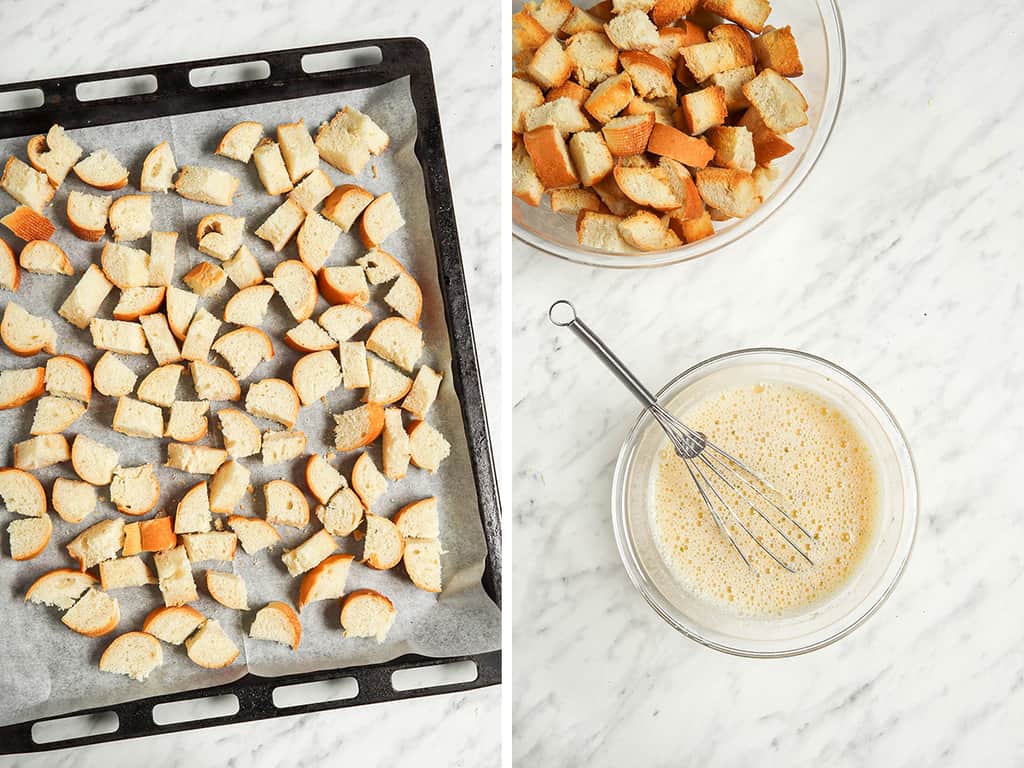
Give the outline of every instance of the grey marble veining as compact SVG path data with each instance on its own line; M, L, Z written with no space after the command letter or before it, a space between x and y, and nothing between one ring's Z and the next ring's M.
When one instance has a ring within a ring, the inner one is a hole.
M385 12L375 3L290 2L212 3L199 0L110 3L101 12L94 3L5 1L0 8L0 83L371 37L416 35L425 41L431 50L476 332L476 339L495 444L499 428L500 230L494 225L500 202L500 106L497 99L500 73L497 7L482 3L439 6L409 2L389 3ZM0 765L33 768L37 766L138 766L141 760L155 766L186 764L193 766L277 766L316 765L336 761L357 761L363 765L400 765L414 760L421 766L495 766L499 763L500 690L495 689L210 729L30 757L0 759Z
M515 765L822 766L1018 765L1024 762L1024 505L1018 485L1024 418L1020 404L1024 340L1020 231L1024 210L1019 127L1024 116L1020 3L1006 1L969 9L950 1L893 5L873 0L843 4L848 45L847 93L832 141L804 187L755 235L708 259L655 272L602 272L567 264L516 243L507 264L512 330L508 381L510 477L507 484L505 557L516 566L506 605L507 683ZM892 409L908 436L917 462L921 494L921 522L910 565L893 596L868 623L832 647L803 657L767 662L734 658L701 648L665 625L632 588L620 563L610 525L611 469L638 408L630 396L571 335L548 324L546 307L560 297L572 298L581 314L653 388L711 354L748 346L788 346L825 356L864 379Z

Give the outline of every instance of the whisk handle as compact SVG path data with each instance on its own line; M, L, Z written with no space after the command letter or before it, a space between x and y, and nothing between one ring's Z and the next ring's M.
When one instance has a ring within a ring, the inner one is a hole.
M558 300L549 308L549 318L554 325L568 328L576 334L640 401L648 408L657 404L657 400L606 344L578 317L572 304L566 300Z

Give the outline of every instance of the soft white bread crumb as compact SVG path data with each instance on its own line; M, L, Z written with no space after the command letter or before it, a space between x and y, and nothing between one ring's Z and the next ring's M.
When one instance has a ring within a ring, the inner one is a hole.
M113 477L113 470L119 465L119 456L117 451L94 440L83 434L79 434L74 439L71 454L72 467L81 479L88 483L98 486L110 485Z
M261 362L272 360L274 356L273 343L268 335L258 328L244 326L219 337L211 348L226 361L236 377L242 379L249 377Z
M77 328L82 329L86 328L94 317L113 286L98 266L91 263L58 311L58 314Z
M102 394L112 397L118 397L130 394L134 389L138 376L112 352L106 352L99 360L94 367L93 378L96 389Z
M368 510L373 508L386 491L387 487L387 479L378 469L369 454L365 452L358 457L353 466L351 478L353 490L358 494L363 504Z
M299 647L301 640L301 626L299 618L291 607L282 602L274 601L265 606L257 612L250 629L250 638L268 640L288 645L294 650Z
M414 381L374 355L369 355L367 361L370 384L365 396L366 401L376 403L380 405L388 405L401 399L409 393Z
M296 322L302 322L310 317L316 305L318 296L316 281L313 274L303 262L293 259L280 262L275 268L272 277L267 278L267 282L271 284L282 298Z
M259 429L248 415L236 408L220 409L217 413L219 420L224 446L232 457L241 458L259 453L261 449L262 437Z
M205 474L212 475L228 459L226 450L206 446L176 443L168 443L167 448L167 466L186 472L194 474Z
M289 193L289 197L301 206L307 213L311 212L334 190L334 186L327 174L318 168L313 171Z
M378 197L366 207L362 214L359 225L360 237L363 243L368 249L378 245L404 225L405 221L391 192L386 192Z
M115 241L120 242L139 240L150 232L153 219L151 199L150 195L125 195L114 201L110 207L108 214L110 227Z
M316 272L322 267L329 257L342 232L340 228L314 211L310 211L298 233L297 242L299 258L311 271Z
M422 330L414 324L401 317L389 317L377 323L366 342L366 349L407 371L412 371L423 352Z
M264 138L256 144L252 154L252 159L262 184L269 195L279 195L291 191L293 186L286 168L280 146L270 138Z
M406 539L403 557L404 565L411 580L417 587L426 591L438 593L442 591L441 548L439 541L435 539Z
M262 438L262 464L267 465L278 464L293 460L304 453L306 446L306 437L303 431L267 431Z
M191 562L213 561L231 562L234 558L237 542L237 537L235 533L226 531L208 531L210 532L183 534L181 537Z
M96 188L109 191L122 188L128 184L128 171L108 150L101 149L93 152L74 166L74 172L83 182Z
M354 557L348 554L337 554L327 558L305 575L300 585L298 607L300 611L309 603L327 599L340 599L344 593L347 579Z
M72 630L89 637L98 637L113 631L119 622L120 616L118 601L114 598L94 588L90 588L62 617L61 621Z
M365 344L361 342L346 341L339 344L339 356L342 373L342 382L345 389L352 389L365 388L369 386L369 374L367 366L367 357Z
M352 304L364 306L369 302L369 291L364 270L356 265L346 267L323 267L318 274L318 283L321 295L331 304Z
M173 185L173 177L178 170L173 153L168 143L164 141L155 146L147 155L143 164L140 182L140 189L144 192L167 192Z
M384 641L395 620L396 613L393 603L383 595L373 590L361 589L348 594L342 602L341 621L345 637L360 638L375 638L379 644Z
M225 262L223 267L229 279L234 283L237 288L242 289L262 283L264 279L262 269L248 247L243 244L231 259Z
M245 163L249 162L256 147L263 135L263 127L259 122L245 121L232 126L225 134L216 148L216 154Z
M141 286L126 289L122 291L120 298L113 311L114 320L131 321L137 321L143 316L155 313L164 302L166 288L162 286L153 287Z
M245 496L250 480L250 472L244 465L232 460L224 463L218 468L210 483L209 492L209 503L211 511L218 514L231 514Z
M335 423L335 448L340 451L350 451L370 444L378 437L383 429L384 418L383 409L380 405L371 401L361 406L334 415Z
M394 515L393 520L402 535L405 539L415 538L420 539L436 539L439 535L439 522L436 497L429 497L404 506Z
M166 606L180 606L198 599L198 594L192 572L190 562L185 547L181 545L169 550L155 553L153 558L157 570L158 584Z
M58 477L54 481L51 493L53 510L66 522L74 524L80 523L95 511L97 503L97 493L95 488L87 482L62 477Z
M179 346L170 328L166 315L158 313L140 315L139 321L142 326L151 351L158 365L162 366L174 363L182 359Z
M42 366L33 368L5 370L0 371L0 411L21 406L42 394L44 390L45 370Z
M335 224L344 232L348 232L358 217L374 199L374 195L365 189L356 185L347 184L336 187L325 199L322 209L322 215Z
M71 607L78 598L97 583L97 579L89 573L66 569L57 569L48 572L36 579L28 589L25 596L27 602L51 606L65 610Z
M208 401L191 401L175 400L170 407L170 412L165 432L165 436L179 442L194 442L202 438L208 432L208 420L205 414L209 411L209 405Z
M294 390L303 405L310 405L342 385L342 372L338 359L330 349L305 355L293 366L292 379Z
M60 125L53 124L45 136L39 135L30 140L27 149L30 164L38 171L46 173L53 187L59 188L72 168L82 156L83 150L75 141L68 136Z
M196 632L185 640L188 655L191 660L199 666L208 669L218 669L228 666L235 661L239 654L238 648L216 620L209 619Z
M422 293L418 283L409 273L403 272L394 283L384 298L385 303L407 320L413 323L419 323L422 307Z
M272 378L259 381L250 385L245 398L245 410L255 416L268 419L281 424L290 429L294 424L297 418L300 405L299 396L291 384L280 379Z
M100 580L103 590L144 586L150 584L155 584L156 580L145 563L139 556L122 557L104 561L99 564Z
M364 517L365 509L358 496L351 488L343 487L334 494L326 505L316 505L315 514L328 533L339 536L347 536L357 529Z
M207 482L201 482L196 484L183 494L176 507L174 522L174 534L205 532L211 530L212 516L209 501Z
M65 252L57 245L45 240L33 240L26 243L19 256L20 267L27 271L38 274L57 275L74 275L74 269Z
M206 361L216 334L222 322L204 308L199 308L189 325L181 349L181 354L184 359L192 361Z
M224 322L245 326L260 326L264 319L271 299L275 293L273 285L255 284L241 289L227 301L224 311Z
M274 480L264 484L263 489L265 501L267 522L276 525L284 525L303 529L309 522L309 507L304 495L295 485L288 481L282 480Z
M122 546L124 531L124 523L122 519L116 518L98 522L80 533L66 547L68 554L74 559L78 561L82 570L86 570L104 561L115 558Z
M0 178L0 188L9 194L13 199L37 212L41 213L46 205L52 200L55 190L49 181L47 174L37 171L16 157L12 156L7 160Z
M198 296L190 291L184 290L172 285L168 285L166 295L166 312L169 326L173 334L179 341L183 341L186 337L188 329L194 316L198 302Z
M347 487L347 483L343 475L332 466L324 455L314 454L308 458L305 468L305 479L308 491L322 504L326 504L335 493L342 488Z
M62 434L54 435L40 435L15 444L13 450L14 466L19 469L26 470L42 469L70 459L70 452L67 441Z
M307 320L286 332L285 341L289 346L301 352L313 352L333 349L338 346L338 342L331 337L321 326L311 320Z
M119 467L114 470L110 490L110 500L122 514L137 516L145 514L153 509L159 499L160 485L152 464L146 464L134 467Z
M256 236L270 243L276 253L281 251L305 221L306 213L300 205L289 198L274 210L255 232Z
M151 286L169 286L174 276L176 260L176 245L178 236L178 232L159 232L153 231L151 235L150 252L148 263L148 273L147 284Z
M37 400L36 410L30 430L31 435L52 434L63 432L85 413L87 407L84 402L49 395Z
M170 407L177 397L177 387L184 368L181 364L170 364L155 368L145 377L139 385L137 395L140 400L163 407Z
M143 681L158 667L163 663L162 647L158 639L146 633L134 631L120 635L105 649L98 663L101 671L124 675L134 680Z
M294 184L318 167L320 158L311 136L305 125L304 118L294 123L279 125L277 129L277 139L291 182Z
M183 277L183 282L197 295L204 298L215 296L222 290L227 280L226 274L222 268L209 262L201 261Z
M337 550L337 544L333 537L325 530L321 530L299 545L294 549L286 551L281 557L290 575L294 577L302 574L312 569Z
M190 373L197 396L201 399L211 401L238 401L241 396L240 386L236 378L227 370L202 361L192 361L189 366Z
M102 238L105 232L108 218L108 212L113 200L108 196L99 196L73 190L68 194L67 205L67 218L69 227L74 234L81 239L94 242Z
M248 600L246 583L242 577L236 574L213 570L208 570L206 574L207 590L212 598L223 606L236 610L248 610Z
M406 477L411 454L409 438L404 428L401 410L397 408L387 408L385 412L384 427L382 435L382 452L383 474L389 479L396 480Z
M47 509L45 492L39 481L33 475L26 471L14 468L1 468L0 473L0 497L8 511L22 516L41 517L45 515Z
M402 409L410 413L418 419L423 420L436 398L442 378L441 374L424 365L419 368L408 394L401 404Z
M44 350L51 354L56 354L56 333L52 323L49 319L33 315L13 301L8 301L0 325L0 337L8 348L17 355L24 357L33 356Z
M122 321L93 318L89 324L93 345L97 349L126 354L144 355L148 354L149 350L144 330L140 324Z
M263 549L272 547L280 541L280 536L272 526L264 520L258 518L254 518L232 515L228 520L228 524L236 533L244 551L252 556Z
M366 513L366 535L364 539L363 562L376 570L387 570L394 567L401 561L404 550L404 544L402 536L397 527L392 521L386 518Z
M184 165L175 183L175 188L179 195L187 199L222 206L230 206L240 181L230 174L217 169Z
M316 322L337 342L343 342L348 340L372 320L372 312L364 307L348 304L341 304L331 307L323 312Z
M153 611L144 619L143 630L164 642L174 645L180 645L202 625L206 619L200 612L188 605L159 607Z
M344 173L358 175L369 161L371 155L380 155L388 145L389 137L370 117L353 108L347 106L332 117L330 121L321 125L317 133L315 144L322 159Z
M197 226L197 235L196 239L200 252L214 257L222 261L227 261L237 252L242 243L244 231L245 218L229 216L225 214L215 213L203 217Z
M159 407L148 403L144 403L128 396L122 396L118 401L111 427L116 431L133 437L148 438L158 438L163 437L164 431L163 413Z
M9 545L12 559L16 561L22 561L31 559L39 555L45 548L49 542L52 532L52 523L48 514L41 517L20 518L13 521L8 525Z
M411 456L412 463L432 473L436 472L441 463L450 453L451 446L441 433L426 421L419 421L413 425L409 432Z

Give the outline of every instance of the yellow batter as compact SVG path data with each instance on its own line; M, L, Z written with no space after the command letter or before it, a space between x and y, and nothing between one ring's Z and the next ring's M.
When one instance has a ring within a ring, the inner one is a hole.
M818 395L783 384L764 384L737 388L712 395L679 416L683 423L706 434L710 441L735 456L765 480L786 492L790 503L782 504L814 537L813 544L792 526L772 518L815 561L812 568L747 507L740 513L740 519L798 571L795 575L781 568L759 549L733 520L728 520L730 530L755 567L748 570L706 509L683 462L668 443L659 453L652 513L653 530L662 558L683 586L698 597L748 615L779 616L819 600L835 591L857 568L872 537L878 515L879 499L873 459L862 437L846 417ZM738 499L726 497L737 511L743 506Z

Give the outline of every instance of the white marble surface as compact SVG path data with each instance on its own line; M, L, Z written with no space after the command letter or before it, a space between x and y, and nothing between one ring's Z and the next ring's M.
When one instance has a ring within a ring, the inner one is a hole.
M500 83L498 9L482 2L445 8L404 0L388 2L386 14L375 3L298 2L212 3L201 0L106 3L102 12L94 4L4 0L0 12L0 83L372 37L414 35L424 40L431 50L475 324L478 349L494 435L499 431L499 233L494 225L500 198L500 106L494 96ZM420 766L497 766L500 737L500 690L492 687L482 691L232 726L28 757L0 759L0 766L138 766L141 761L160 766L184 763L194 766L256 765L313 765L335 759L369 765L402 764L415 759Z
M1019 129L1024 117L1020 2L988 2L981 14L949 0L896 6L872 0L844 5L849 54L848 92L835 134L810 180L755 237L709 259L656 272L601 272L566 264L516 244L506 274L513 317L507 388L512 475L506 482L506 557L517 569L507 581L506 646L515 765L762 766L1004 766L1024 764L1024 559L1019 447L1024 436L1024 413L1019 406L1024 335L1020 233L1024 207ZM696 361L730 349L763 345L795 347L829 358L860 376L890 405L909 437L918 466L922 503L919 533L910 565L892 598L865 626L830 648L803 657L769 662L734 658L701 648L664 625L635 592L622 569L610 526L611 469L637 408L630 396L571 335L547 324L546 307L558 297L572 298L585 318L653 388Z

